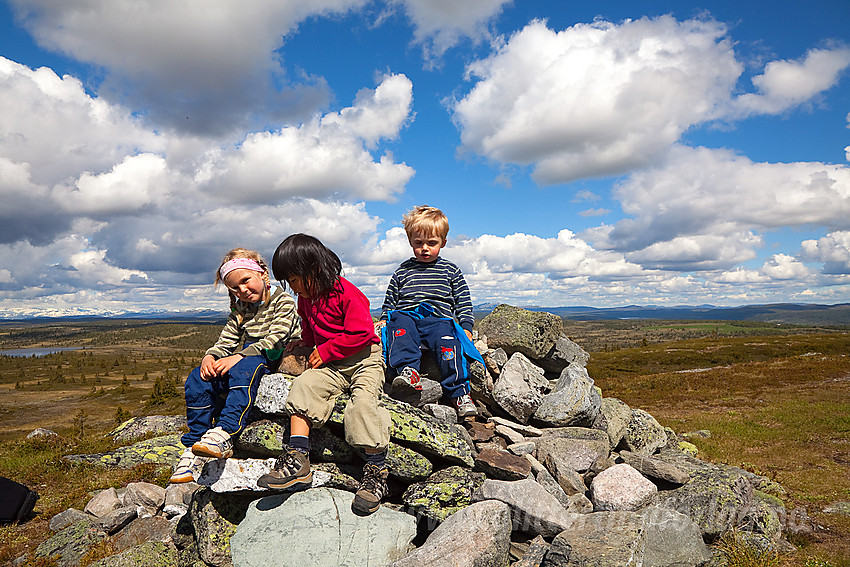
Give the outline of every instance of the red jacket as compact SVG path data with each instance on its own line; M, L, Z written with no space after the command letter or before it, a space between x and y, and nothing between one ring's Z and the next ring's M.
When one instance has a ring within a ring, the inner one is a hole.
M301 338L306 344L315 346L324 362L340 360L358 352L368 345L381 343L375 332L368 299L357 287L344 278L340 277L334 289L327 298L298 297L297 311L301 318L302 333Z

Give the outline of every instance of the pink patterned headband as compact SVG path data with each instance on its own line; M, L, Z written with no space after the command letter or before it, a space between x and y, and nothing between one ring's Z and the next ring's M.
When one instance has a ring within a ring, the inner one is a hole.
M227 275L234 270L242 268L262 273L266 272L255 260L247 258L234 258L224 263L221 267L219 271L221 279L224 280Z

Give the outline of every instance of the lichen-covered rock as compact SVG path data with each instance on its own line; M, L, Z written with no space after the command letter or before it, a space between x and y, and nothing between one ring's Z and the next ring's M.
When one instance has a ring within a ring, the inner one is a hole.
M600 405L600 416L604 416L605 430L609 436L610 448L618 447L617 446L626 434L628 424L631 419L631 408L624 402L616 398L607 397L602 399Z
M510 355L516 352L520 352L529 358L538 359L545 357L552 349L558 338L562 335L563 325L561 318L550 313L529 311L524 309L503 304L496 307L478 326L479 333L486 335L489 348L502 348Z
M91 519L82 519L64 528L40 544L33 553L36 558L55 559L57 567L70 567L79 565L82 557L95 545L108 536L102 531L97 523L96 519Z
M147 416L134 417L123 422L109 433L115 442L128 442L154 433L163 434L171 434L180 432L185 428L187 424L185 415L169 415L167 416L157 415Z
M645 547L644 522L635 512L620 511L618 512L599 512L578 516L568 529L561 532L553 540L542 565L546 567L572 567L576 566L595 567L621 567L631 565L641 565Z
M259 385L254 407L261 412L272 415L288 415L285 405L293 380L293 376L281 373L272 373L262 377Z
M432 520L436 522L442 522L448 516L470 504L473 492L485 481L485 475L459 466L454 466L438 471L422 482L412 484L407 488L402 497L404 504L418 515Z
M85 462L119 468L131 468L140 464L149 463L172 466L179 460L180 455L185 448L180 441L180 434L173 434L141 441L114 451L104 453L83 455L71 455L63 458L73 462Z
M178 567L178 552L174 545L169 544L159 541L149 541L140 545L127 549L122 552L100 560L92 564L92 567Z
M93 520L96 518L92 515L73 508L70 508L55 515L50 519L49 526L50 530L56 532L82 519Z
M189 512L196 537L198 552L202 560L208 564L218 567L228 567L232 565L230 550L230 540L239 524L244 518L249 505L256 499L261 497L263 493L235 493L219 494L207 489L202 489L194 493Z
M381 398L389 412L392 420L391 438L402 445L407 446L428 457L433 457L453 463L472 467L474 463L472 451L466 440L452 427L439 423L424 412L405 403L389 398ZM345 407L349 398L346 393L338 398L329 422L341 427Z
M386 461L390 474L395 477L407 483L419 481L429 477L433 472L433 465L427 458L412 449L399 445L395 443L391 443L388 448Z
M681 487L660 493L659 500L661 505L687 515L699 526L705 538L711 541L730 528L738 526L750 507L753 496L752 485L742 472L732 467L708 463L683 455L660 454L656 458L669 462L689 475L690 481Z
M668 440L667 434L663 428L652 415L645 411L640 409L632 409L630 419L622 443L626 448L634 453L647 456L651 455L666 444Z

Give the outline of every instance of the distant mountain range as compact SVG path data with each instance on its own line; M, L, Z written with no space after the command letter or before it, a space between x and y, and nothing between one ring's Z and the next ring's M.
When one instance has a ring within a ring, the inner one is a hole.
M850 325L850 303L831 305L779 303L778 304L748 305L733 307L719 307L711 305L687 306L640 306L634 305L610 308L597 308L584 306L568 307L525 307L530 310L550 312L565 318L577 320L644 319L754 321L776 323L808 325ZM486 314L496 307L495 303L475 306L476 313Z
M746 305L734 307L719 307L711 305L687 306L641 306L633 305L609 308L598 308L586 306L554 307L524 306L528 310L549 312L568 319L579 320L642 319L752 321L807 325L850 326L850 303L831 305L778 303L759 305ZM227 316L227 312L212 310L197 310L178 312L163 311L149 312L126 312L102 314L72 314L54 313L44 316L0 317L1 322L21 321L40 322L84 321L88 320L123 319L164 320L182 322L223 322ZM483 318L499 304L488 303L474 306L475 318ZM381 311L372 311L376 317Z

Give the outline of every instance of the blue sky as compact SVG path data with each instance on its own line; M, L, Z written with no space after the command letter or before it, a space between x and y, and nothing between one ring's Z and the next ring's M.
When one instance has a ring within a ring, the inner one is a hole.
M227 300L210 285L221 256L235 245L257 249L268 258L281 240L295 231L315 234L342 257L346 275L379 306L390 274L411 253L400 225L403 213L419 203L439 206L452 224L444 255L464 269L475 303L550 306L652 304L840 303L850 301L850 5L844 0L814 2L631 2L358 0L207 2L5 0L0 6L0 297L2 317L223 308Z

